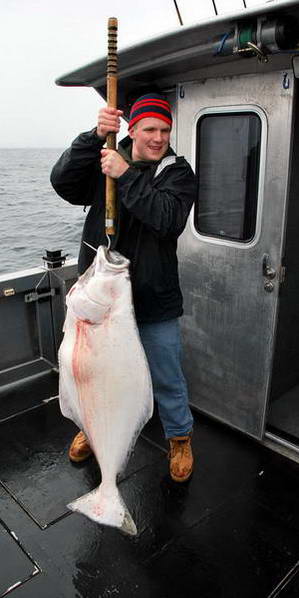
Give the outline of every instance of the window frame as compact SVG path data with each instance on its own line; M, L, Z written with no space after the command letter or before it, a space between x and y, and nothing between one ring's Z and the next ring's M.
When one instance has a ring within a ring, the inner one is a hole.
M231 246L245 249L253 246L258 242L261 231L265 176L266 154L268 127L268 123L266 114L259 106L249 104L243 105L239 105L209 107L198 111L195 115L193 124L192 155L192 165L196 173L197 147L197 130L200 120L208 115L215 115L219 116L231 113L238 114L255 113L260 119L261 127L260 150L260 160L258 172L258 186L257 195L255 234L249 241L217 237L213 236L207 233L202 233L197 230L195 226L195 202L192 208L190 216L190 224L193 235L205 243L212 243L218 245ZM198 193L195 200L198 201Z

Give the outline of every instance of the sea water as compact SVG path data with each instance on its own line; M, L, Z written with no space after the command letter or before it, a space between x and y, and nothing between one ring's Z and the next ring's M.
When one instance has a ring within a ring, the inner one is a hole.
M42 258L46 250L53 250L60 249L70 257L78 257L79 247L83 224L86 216L82 206L72 206L58 196L52 187L49 179L51 170L57 160L62 153L64 149L44 148L31 149L0 148L0 275L20 270L43 265Z

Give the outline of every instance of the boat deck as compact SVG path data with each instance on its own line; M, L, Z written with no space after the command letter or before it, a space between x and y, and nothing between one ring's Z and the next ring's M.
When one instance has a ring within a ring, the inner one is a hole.
M57 379L55 373L13 391L1 400L0 549L1 558L0 597L8 595L12 598L180 598L299 598L299 524L298 493L299 465L239 434L196 413L193 442L196 462L196 469L190 482L184 485L172 483L167 473L167 448L162 436L159 420L155 415L140 437L120 484L121 492L138 527L138 537L131 538L114 529L97 525L83 516L66 510L66 503L94 488L100 480L100 472L93 457L81 465L70 464L67 454L68 446L76 430L74 425L60 415L57 398L47 399L57 393Z

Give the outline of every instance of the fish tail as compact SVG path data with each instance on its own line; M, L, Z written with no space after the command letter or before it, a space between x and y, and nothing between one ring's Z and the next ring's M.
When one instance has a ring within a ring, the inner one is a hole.
M128 510L116 486L107 490L102 483L98 488L68 504L67 506L70 510L78 512L86 516L99 524L111 526L118 528L125 533L129 535L137 535L137 529L133 519Z

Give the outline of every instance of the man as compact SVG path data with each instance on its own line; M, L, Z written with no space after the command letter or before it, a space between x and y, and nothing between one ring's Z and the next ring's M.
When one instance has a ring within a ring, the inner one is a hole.
M195 194L195 178L190 166L183 157L177 157L169 145L172 117L169 103L160 95L152 93L140 97L132 106L129 123L129 136L120 142L118 151L103 149L108 132L119 132L122 111L107 107L100 110L96 129L79 135L54 166L51 176L52 186L62 198L73 204L91 206L85 222L78 264L79 274L83 273L93 260L95 254L83 241L96 248L101 244L107 245L105 230L105 174L116 179L118 192L117 205L118 221L116 234L111 247L130 259L133 298L137 322L141 338L148 360L152 378L154 393L165 435L170 443L170 475L176 482L184 482L190 478L193 468L191 441L193 419L188 403L187 389L180 362L181 345L178 319L182 314L182 295L179 285L176 250L178 237L184 229ZM70 459L75 462L83 461L92 453L84 433L80 432L74 439L69 452Z

